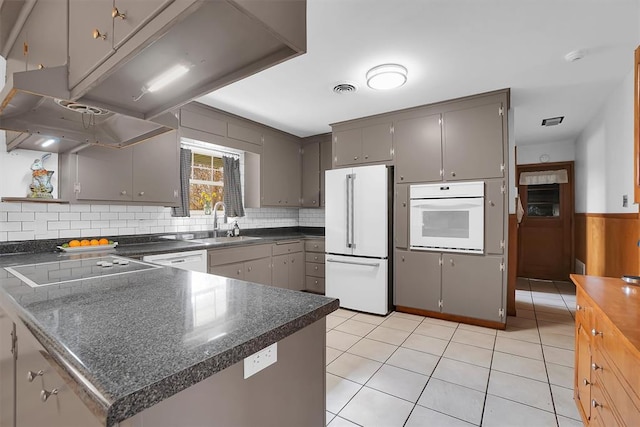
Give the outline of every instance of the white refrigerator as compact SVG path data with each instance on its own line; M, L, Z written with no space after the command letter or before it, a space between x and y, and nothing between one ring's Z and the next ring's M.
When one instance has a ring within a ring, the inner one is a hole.
M385 164L361 167L327 170L325 178L326 197L325 202L325 295L339 299L341 307L369 313L384 315L389 312L390 292L389 270L390 214L391 201L390 170Z

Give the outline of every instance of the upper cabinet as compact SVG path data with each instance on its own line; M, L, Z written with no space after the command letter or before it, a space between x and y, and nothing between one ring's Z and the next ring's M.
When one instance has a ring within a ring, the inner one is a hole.
M83 0L69 0L69 24L68 28L69 36L68 40L69 46L69 88L75 87L91 71L115 52L113 48L113 19L111 15L114 0L94 0L90 2Z
M312 208L319 207L320 203L320 143L316 142L312 142L303 146L302 151L302 206Z
M409 183L431 181L437 181L441 179L442 156L441 151L442 142L441 135L441 114L423 116L401 120L394 123L395 160L396 170L395 178L397 183Z
M338 167L367 163L383 162L395 165L395 183L405 183L504 178L507 141L507 122L505 116L508 106L509 90L502 90L450 101L428 105L338 124L333 126L333 164Z
M504 176L505 167L504 158L504 143L503 120L505 108L502 102L490 102L485 104L464 106L459 109L448 111L443 114L443 151L444 169L443 174L445 180L459 180L489 178L500 178Z
M330 134L329 137L324 141L320 143L320 158L321 156L320 165L320 191L321 207L325 206L326 195L325 182L325 172L332 169L332 140Z
M98 147L89 147L76 154L65 154L60 156L60 180L61 198L82 202L135 202L141 204L176 206L179 202L179 144L176 132L169 132L132 147L117 149Z
M112 9L109 14L113 20L113 45L116 48L138 31L141 27L154 17L173 0L114 0Z
M301 152L299 140L281 133L271 132L265 132L263 144L263 154L261 158L261 170L262 206L295 207L300 207L301 189Z
M342 130L339 126L334 130L333 137L333 143L335 166L357 165L362 164L383 162L392 160L392 124L388 123L375 124L368 126L359 127Z

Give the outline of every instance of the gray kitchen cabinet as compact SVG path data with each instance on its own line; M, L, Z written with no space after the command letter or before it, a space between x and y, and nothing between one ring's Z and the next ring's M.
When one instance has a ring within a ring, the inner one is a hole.
M244 280L267 285L271 285L271 277L272 261L271 257L267 257L244 262Z
M87 148L76 154L65 154L60 156L61 192L63 197L80 201L101 201L134 202L170 206L175 206L179 200L179 154L177 132L169 132L130 147L117 149L96 146Z
M441 296L441 271L440 264L441 254L436 252L395 250L395 261L396 267L394 292L395 300L395 305L437 312L440 311L439 303Z
M261 159L262 181L262 205L267 206L290 207L299 207L301 191L301 161L300 146L297 140L273 133L264 133L263 154Z
M113 45L113 36L114 20L111 15L113 7L113 0L69 0L69 17L68 34L69 56L69 84L70 88L74 87L95 68L115 52Z
M426 116L400 120L394 123L395 165L395 179L397 183L411 183L418 182L439 181L443 178L440 173L442 166L442 154L441 121L440 113Z
M302 151L302 206L312 208L319 207L320 203L320 144L316 142L312 142L303 146Z
M76 154L62 155L62 162L68 163L68 167L76 170L68 173L69 183L66 182L64 172L61 172L61 191L66 194L62 197L83 201L112 201L127 202L132 201L133 185L133 163L132 148L114 149L96 146L87 148ZM70 194L75 194L75 197L71 198Z
M233 122L228 122L227 127L227 133L229 138L235 140L257 145L262 145L262 132L257 128L253 128L248 126L244 126Z
M324 294L325 290L325 242L324 238L319 238L317 239L310 239L305 241L305 289L310 292Z
M22 49L27 45L27 69L31 70L64 65L67 61L67 23L68 15L67 2L37 1L34 6L14 46Z
M503 282L504 266L503 257L466 255L444 253L442 271L442 312L455 315L498 322L504 322L503 290Z
M272 263L273 267L272 274L272 285L277 287L286 288L294 290L300 290L304 289L305 278L304 263L304 244L300 241L286 241L277 243L272 246Z
M487 180L485 183L485 234L485 252L488 254L503 254L506 245L504 235L505 197L506 189L504 180Z
M325 206L326 195L325 180L325 172L332 169L332 143L330 135L327 140L320 143L320 201L320 206L323 207Z
M68 385L75 382L57 364L47 352L21 323L16 323L17 343L16 380L16 427L50 426L55 427L81 426L86 427L96 427L102 425L99 421ZM41 396L46 393L51 393L46 400Z
M443 148L444 180L453 180L497 178L504 177L505 166L504 159L504 146L503 121L505 108L502 102L497 101L479 105L472 105L443 113Z
M381 123L354 129L340 130L333 133L333 149L335 160L335 165L340 166L388 161L392 159L392 125L389 123Z
M241 280L245 280L245 262L238 262L236 263L231 263L222 265L218 265L212 266L208 268L208 273L229 278L237 279Z
M0 338L0 369L0 377L3 381L0 381L0 426L14 426L14 414L15 408L14 403L15 395L14 391L15 371L15 361L12 343L12 337L15 334L13 322L5 312L0 307Z
M395 247L404 249L408 248L409 242L409 184L396 184L395 189L395 219L394 223L395 229Z
M169 132L137 145L133 146L133 201L137 202L168 203L177 204L179 196L179 143L176 132Z
M272 251L271 244L261 244L236 247L215 249L208 251L208 273L225 277L238 279L266 285L271 285L271 266L272 262L271 253Z
M113 22L113 44L115 49L134 34L152 18L174 0L146 0L142 1L136 0L114 0L111 15Z

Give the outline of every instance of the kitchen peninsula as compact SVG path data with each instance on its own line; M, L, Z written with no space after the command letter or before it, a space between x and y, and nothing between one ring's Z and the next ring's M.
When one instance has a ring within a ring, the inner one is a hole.
M9 369L5 332L17 334L16 406L30 404L34 419L16 425L33 425L34 420L46 420L48 425L142 426L209 425L215 420L216 425L324 425L325 411L325 316L338 308L338 301L330 298L210 275L162 267L125 274L33 287L3 268L28 264L57 263L62 267L80 255L44 253L0 256L0 316L2 331L2 398L6 398L8 383L5 374ZM275 343L277 362L249 378L243 359Z

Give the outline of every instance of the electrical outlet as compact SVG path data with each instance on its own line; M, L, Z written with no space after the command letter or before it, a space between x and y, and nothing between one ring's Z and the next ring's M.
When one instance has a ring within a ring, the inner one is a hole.
M246 379L267 367L277 362L277 343L275 343L270 346L244 359L244 379Z
M622 198L622 207L628 207L628 195L623 195Z

